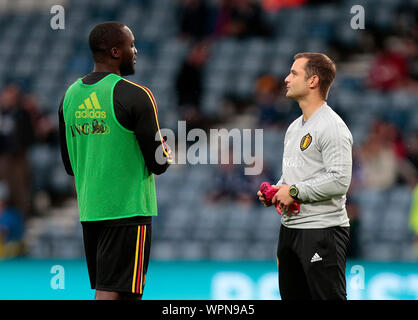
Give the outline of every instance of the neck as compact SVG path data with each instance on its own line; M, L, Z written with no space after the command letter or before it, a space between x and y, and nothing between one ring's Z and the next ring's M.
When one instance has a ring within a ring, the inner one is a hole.
M317 97L319 98L302 99L298 101L298 103L302 111L304 121L307 121L315 112L317 110L325 103L324 99Z
M94 65L93 73L94 72L105 72L114 73L120 76L121 76L121 74L119 68L111 65L102 63L97 63L97 61Z

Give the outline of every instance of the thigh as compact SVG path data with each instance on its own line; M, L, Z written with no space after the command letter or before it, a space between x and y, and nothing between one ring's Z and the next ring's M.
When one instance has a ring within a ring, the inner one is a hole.
M100 236L101 230L101 224L96 222L82 222L83 237L84 247L85 254L89 277L91 288L94 289L96 288L96 281L97 259L97 254L98 240Z
M113 291L123 293L127 293L142 294L145 284L145 279L149 260L151 241L151 225L131 225L127 226L108 226L102 233L98 243L97 266L96 289L106 291Z
M332 227L332 228L304 230L303 241L304 245L300 250L299 255L302 261L303 267L310 290L313 299L330 300L346 300L346 285L345 274L346 252L348 244L348 228Z
M279 279L279 286L281 298L284 300L310 300L311 298L309 288L301 262L294 249L295 241L297 241L297 234L298 230L290 229L283 226L281 228L277 252L277 256Z

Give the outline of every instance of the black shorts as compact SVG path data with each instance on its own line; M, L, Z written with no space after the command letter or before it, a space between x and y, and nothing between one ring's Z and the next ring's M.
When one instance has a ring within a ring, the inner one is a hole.
M349 239L349 227L335 227L319 229L299 229L289 228L281 225L277 254L279 275L279 283L280 293L283 300L299 299L312 300L346 300L346 283L345 274L346 256Z
M92 289L125 293L142 294L144 289L145 281L149 260L151 241L151 224L110 224L104 221L94 221L90 222L82 222L84 245L89 276Z

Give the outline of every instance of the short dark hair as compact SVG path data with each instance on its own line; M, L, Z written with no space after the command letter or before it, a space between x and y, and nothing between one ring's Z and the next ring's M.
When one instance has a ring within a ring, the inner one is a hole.
M126 26L122 23L117 21L109 21L107 22L101 23L95 26L90 33L89 38L89 45L93 55L95 61L100 61L105 55L109 54L109 50L114 47L118 47L122 43L123 39L123 33L122 29Z
M305 66L306 76L306 80L316 74L319 78L319 87L321 95L324 99L327 99L329 90L333 81L335 77L336 71L336 65L327 55L320 53L306 52L302 52L304 53L299 53L294 56L294 60L301 58L307 58L308 60Z

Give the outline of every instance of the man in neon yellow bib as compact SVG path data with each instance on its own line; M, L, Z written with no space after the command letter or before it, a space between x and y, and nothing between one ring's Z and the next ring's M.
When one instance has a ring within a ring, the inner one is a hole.
M144 288L150 250L152 216L157 216L157 206L154 174L164 173L172 160L171 152L160 133L157 107L154 97L148 88L121 77L133 74L137 51L134 44L134 37L130 29L120 22L105 22L94 27L89 36L89 44L94 58L94 70L71 85L66 92L59 109L61 152L65 168L70 175L74 175L80 219L82 224L85 250L92 290L96 288L95 299L141 299ZM160 141L155 141L156 136L160 136Z

